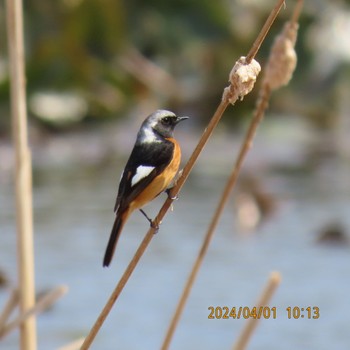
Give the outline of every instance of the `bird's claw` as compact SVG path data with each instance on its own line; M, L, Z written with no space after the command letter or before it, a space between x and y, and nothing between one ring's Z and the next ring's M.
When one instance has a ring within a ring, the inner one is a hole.
M172 186L171 188L167 189L166 192L168 196L169 199L175 201L173 200L178 200L179 197L177 193L175 196L172 196L171 191L173 188Z
M155 221L157 220L151 220L150 223L151 228L155 229L154 230L154 234L156 234L159 230L159 226L160 222L159 224Z
M145 216L148 221L149 221L150 225L151 228L154 229L155 233L154 231L155 235L159 230L159 225L161 224L161 220L159 223L154 219L155 220L150 219L146 213L141 209L139 209L141 213Z

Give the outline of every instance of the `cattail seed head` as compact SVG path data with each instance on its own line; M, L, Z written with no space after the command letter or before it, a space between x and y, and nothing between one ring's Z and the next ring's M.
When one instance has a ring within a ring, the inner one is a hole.
M257 77L260 72L261 68L259 63L254 59L249 63L247 63L245 58L243 55L235 64L230 73L229 78L230 86L224 89L223 99L228 99L231 104L234 104L238 99L242 100L244 96L248 94L253 88L256 81Z
M270 89L276 89L282 86L287 85L290 80L291 79L297 63L297 56L294 48L296 41L298 28L298 24L294 22L287 22L284 27L282 33L276 37L270 54L265 73L264 83L269 85Z

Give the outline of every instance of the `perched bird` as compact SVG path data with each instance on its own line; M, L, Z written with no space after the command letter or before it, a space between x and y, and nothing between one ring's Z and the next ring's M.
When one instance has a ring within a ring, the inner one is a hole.
M174 128L180 122L189 117L179 117L170 111L162 110L157 110L145 119L137 135L136 142L122 174L120 182L114 210L116 215L115 219L106 250L103 262L104 267L109 266L115 250L116 244L125 223L130 215L134 210L139 209L152 224L152 222L141 208L156 197L162 192L167 189L173 180L179 168L181 157L181 152L179 144L173 137Z

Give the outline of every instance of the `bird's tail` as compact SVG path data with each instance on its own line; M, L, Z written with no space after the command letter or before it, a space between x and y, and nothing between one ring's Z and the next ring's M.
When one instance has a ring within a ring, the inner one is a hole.
M107 267L110 265L116 246L118 240L126 219L125 215L118 215L117 213L114 223L110 236L105 253L103 261L103 267Z

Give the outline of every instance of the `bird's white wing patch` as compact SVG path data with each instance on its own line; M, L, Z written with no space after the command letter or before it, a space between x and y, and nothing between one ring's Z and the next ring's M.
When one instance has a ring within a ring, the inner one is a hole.
M144 166L140 165L142 166L137 167L136 172L132 179L131 180L131 186L133 186L139 182L142 179L148 176L152 171L155 167L151 166Z

